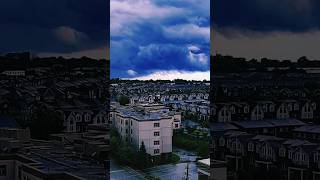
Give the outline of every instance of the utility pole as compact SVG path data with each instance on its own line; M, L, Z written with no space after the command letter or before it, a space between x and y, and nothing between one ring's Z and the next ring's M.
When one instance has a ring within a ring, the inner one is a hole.
M183 180L189 180L189 163L187 163L187 166L185 170L185 174Z

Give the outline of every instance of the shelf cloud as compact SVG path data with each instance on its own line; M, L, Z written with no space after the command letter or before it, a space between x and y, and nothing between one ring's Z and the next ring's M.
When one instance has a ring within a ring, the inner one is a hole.
M111 77L129 78L153 76L155 71L166 73L172 73L172 71L189 73L196 72L205 72L209 70L210 38L210 19L209 0L200 1L190 0L178 1L164 0L111 0L111 35L110 43ZM190 50L190 47L197 47L197 51ZM130 74L128 68L133 71Z

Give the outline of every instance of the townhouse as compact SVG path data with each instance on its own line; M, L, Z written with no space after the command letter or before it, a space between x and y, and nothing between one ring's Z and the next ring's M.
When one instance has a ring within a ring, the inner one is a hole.
M300 100L290 99L286 99L282 100L269 100L249 102L244 101L238 102L230 102L216 103L212 106L211 110L212 116L214 122L226 122L246 120L252 120L275 119L286 119L295 118L304 121L311 121L316 122L317 107L316 102L311 100L305 99Z
M55 139L56 140L43 141L31 139L29 129L11 128L0 128L0 134L1 138L0 143L0 180L39 180L50 179L55 180L68 179L75 180L94 179L101 180L109 178L108 169L107 151L109 150L109 145L108 141L109 137L105 137L110 128L106 128L103 129L95 127L90 127L88 133L78 135L74 140L69 141L69 137L60 136L54 135L54 137L60 137L62 141Z
M308 179L316 180L320 177L319 152L320 144L301 139L295 139L281 138L273 136L260 135L256 135L238 131L229 131L221 133L216 133L213 138L213 153L214 159L225 161L228 163L228 171L238 171L245 168L248 172L250 169L261 168L265 170L275 170L275 167L279 174L279 179L287 179L298 178L299 180Z

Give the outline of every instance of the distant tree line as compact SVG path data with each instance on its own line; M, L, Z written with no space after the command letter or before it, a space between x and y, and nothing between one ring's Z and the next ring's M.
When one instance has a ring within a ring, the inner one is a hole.
M5 55L1 55L0 58L1 67L0 65L0 71L11 70L24 70L28 68L44 67L55 68L62 68L63 70L68 69L76 68L97 67L104 67L109 68L109 63L110 62L105 59L95 59L87 57L75 58L53 57L30 57L30 53L26 52L27 53L10 53Z
M150 83L160 83L164 84L168 83L183 84L191 83L196 82L210 82L206 80L201 81L191 80L178 79L172 80L151 80L153 79L149 80L129 80L118 78L114 78L110 80L111 85L112 84L127 83L137 83L141 82Z
M281 60L265 58L261 58L260 60L256 59L250 59L235 57L227 55L222 55L218 54L214 56L211 56L211 71L214 72L231 72L236 73L252 71L267 71L267 67L271 67L275 68L275 71L280 70L276 68L288 68L287 72L288 71L295 71L302 72L304 71L298 68L320 68L320 61L318 60L311 60L304 56L301 57L296 60Z

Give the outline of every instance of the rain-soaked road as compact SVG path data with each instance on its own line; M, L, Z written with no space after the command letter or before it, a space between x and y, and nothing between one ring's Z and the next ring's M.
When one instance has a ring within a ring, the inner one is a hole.
M180 156L180 163L176 164L172 164L162 165L145 169L144 169L143 173L142 171L138 171L126 166L121 166L116 163L117 162L111 161L111 170L110 174L111 176L111 180L133 180L144 179L143 177L146 175L150 175L154 177L158 178L162 180L182 180L185 175L186 170L188 165L189 179L190 180L197 180L198 178L197 170L197 166L195 162L196 158L196 157L193 153L179 149L175 149L174 152L175 153Z

